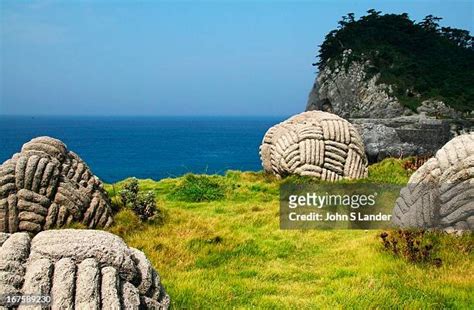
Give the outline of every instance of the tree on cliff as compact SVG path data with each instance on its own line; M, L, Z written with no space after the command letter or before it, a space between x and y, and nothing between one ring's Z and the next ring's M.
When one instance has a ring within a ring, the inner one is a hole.
M409 18L408 14L382 14L378 11L371 9L363 16L356 20L353 13L343 16L342 20L338 22L338 28L329 32L319 50L319 62L316 64L320 70L327 66L333 66L341 61L344 50L352 50L346 66L352 61L368 61L369 65L367 79L376 74L380 74L379 82L393 85L394 94L402 104L414 109L424 100L429 98L441 100L453 108L463 111L474 111L474 39L467 30L438 26L441 18L431 15L426 16L420 23Z

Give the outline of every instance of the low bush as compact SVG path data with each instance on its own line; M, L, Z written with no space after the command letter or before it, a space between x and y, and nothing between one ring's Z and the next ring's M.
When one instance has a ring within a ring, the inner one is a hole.
M202 175L186 174L180 183L171 193L169 197L174 200L184 201L189 202L195 202L214 201L223 199L225 195L226 186L220 182L219 182L217 178L212 176Z
M161 214L158 209L156 205L156 201L155 193L151 191L140 192L137 178L132 178L124 185L123 189L119 193L122 205L122 206L131 210L141 219L139 220L145 221L157 215Z
M424 230L401 230L381 232L380 237L385 250L392 252L393 255L401 257L412 263L431 263L438 267L440 267L442 263L442 259L434 257L438 239L435 233L428 233Z
M370 165L368 168L368 177L367 181L373 183L386 183L403 185L407 184L410 177L414 170L408 168L411 168L408 163L414 162L415 164L418 160L415 158L409 158L403 159L391 158L387 158L382 161L378 163Z

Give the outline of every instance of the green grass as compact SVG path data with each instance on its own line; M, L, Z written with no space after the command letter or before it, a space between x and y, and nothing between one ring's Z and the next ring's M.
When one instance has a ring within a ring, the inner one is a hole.
M218 176L186 174L168 197L175 200L190 202L194 202L213 201L222 199L225 195L225 186L220 183Z
M156 181L140 179L140 189L153 190L157 195L157 205L165 214L164 224L160 225L153 222L141 223L130 210L122 210L115 217L116 224L108 230L123 237L128 244L144 251L158 271L175 308L202 309L219 309L245 308L276 309L353 308L357 309L398 307L411 309L430 308L472 308L474 302L474 258L472 252L458 250L457 243L451 236L442 237L437 255L444 261L440 268L424 264L412 264L383 250L378 235L381 231L345 230L321 231L287 231L279 229L279 185L281 181L262 173L230 171L224 176L211 176L212 182L217 182L225 192L218 199L204 202L187 202L169 197L185 182L185 177ZM369 180L376 182L384 180L393 183L402 184L408 180L409 173L402 169L402 161L391 159L371 167ZM124 184L119 183L105 186L112 195Z

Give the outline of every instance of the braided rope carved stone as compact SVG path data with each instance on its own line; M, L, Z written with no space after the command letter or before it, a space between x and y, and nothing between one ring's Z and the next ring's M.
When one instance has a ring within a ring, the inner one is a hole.
M345 178L355 179L367 177L367 161L362 140L358 132L349 122L334 114L320 111L309 111L294 116L285 121L270 128L265 135L260 150L260 155L263 167L265 171L281 177L287 175L296 174L314 177L329 181L335 181Z
M412 175L407 186L402 189L394 207L392 220L395 225L407 228L437 228L447 230L474 230L474 133L457 136L447 143L436 153L435 157L431 158Z
M167 309L170 301L160 281L160 277L142 252L133 248L128 248L121 238L107 232L94 230L82 230L66 229L44 231L37 234L32 240L28 233L22 232L12 234L0 233L0 294L25 295L51 295L51 309L137 309L141 308L150 309ZM29 305L20 305L18 309L28 309Z
M68 151L65 144L58 140L48 137L38 137L23 145L21 152L16 154L0 166L0 232L11 232L26 231L34 234L42 230L58 227L74 222L81 222L90 228L109 226L112 222L110 202L101 182L97 177L93 175L88 167L75 153Z

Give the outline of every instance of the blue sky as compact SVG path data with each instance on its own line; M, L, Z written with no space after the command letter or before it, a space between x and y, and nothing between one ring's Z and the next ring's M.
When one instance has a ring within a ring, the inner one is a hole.
M412 19L420 20L428 14L444 17L443 24L473 31L473 7L471 1L248 1L193 2L123 1L17 1L1 0L1 39L0 114L53 115L288 115L304 110L308 93L315 77L315 69L311 64L326 33L335 28L341 16L353 11L359 18L367 9L374 8L385 13L407 12Z

